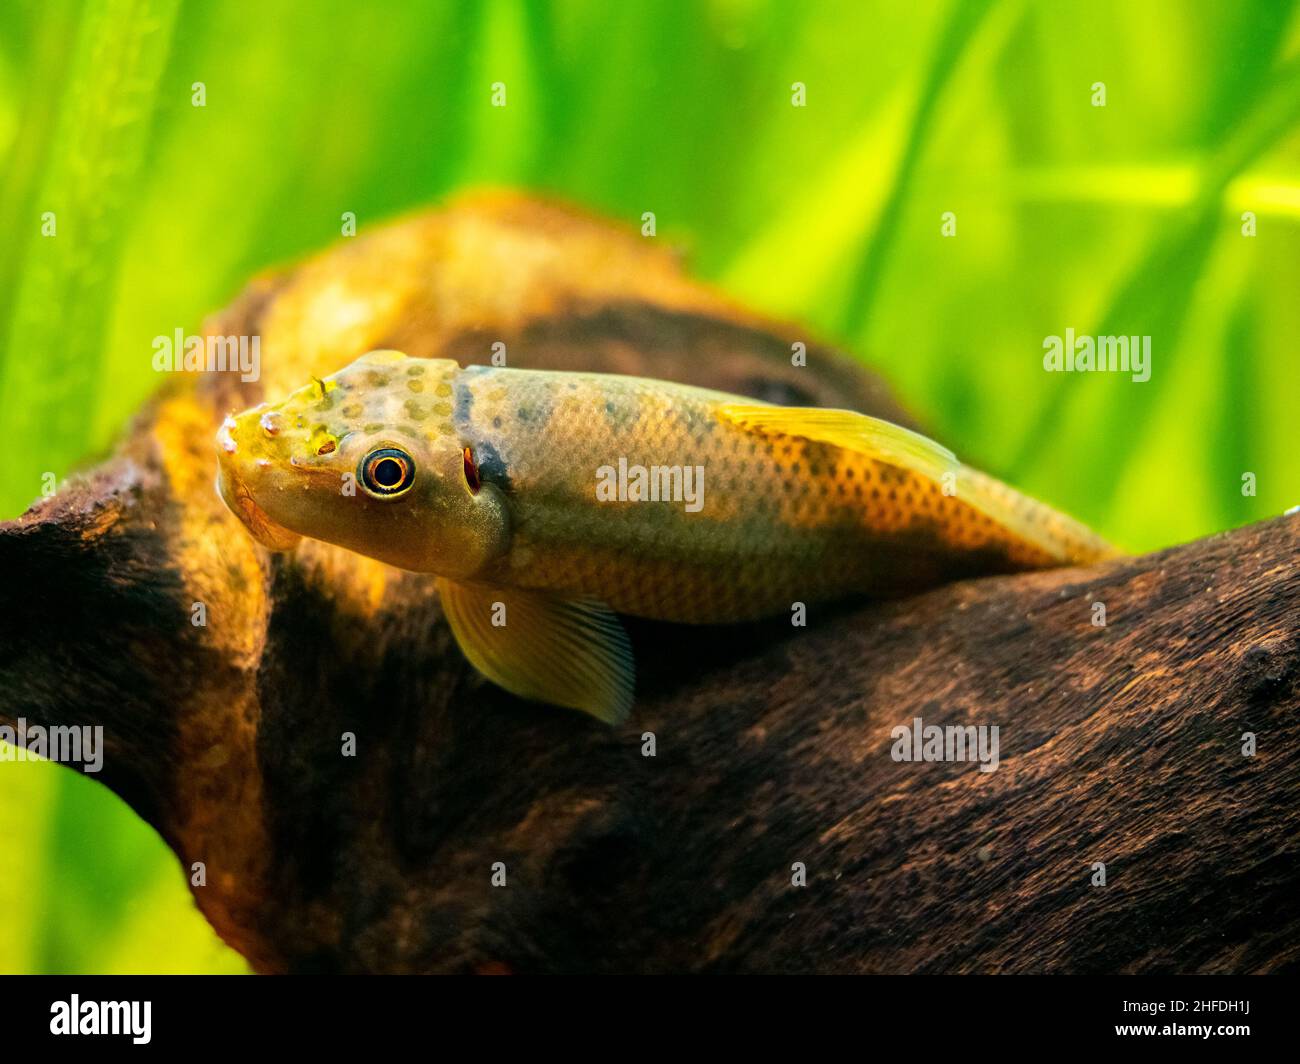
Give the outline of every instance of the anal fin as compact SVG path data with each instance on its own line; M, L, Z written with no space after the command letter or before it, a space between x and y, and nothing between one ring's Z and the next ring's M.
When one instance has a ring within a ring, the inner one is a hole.
M604 604L589 600L573 600L538 592L471 585L440 578L438 585L444 611L459 646L473 666L488 679L520 697L581 710L609 724L621 723L629 713L633 699L634 665L630 642L617 616Z

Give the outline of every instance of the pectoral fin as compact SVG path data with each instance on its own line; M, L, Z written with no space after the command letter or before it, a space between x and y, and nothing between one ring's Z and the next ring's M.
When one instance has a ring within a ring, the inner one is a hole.
M588 600L569 600L537 592L474 586L441 579L438 585L444 611L456 640L469 661L487 678L520 697L582 710L612 725L625 719L633 702L634 665L630 642L616 615L603 604Z

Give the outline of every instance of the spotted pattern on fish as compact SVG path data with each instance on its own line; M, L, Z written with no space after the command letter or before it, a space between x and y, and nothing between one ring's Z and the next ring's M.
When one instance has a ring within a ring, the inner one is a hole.
M378 351L280 401L227 420L218 441L221 494L260 540L281 550L305 534L405 568L437 574L456 638L479 669L510 690L620 720L630 704L630 650L609 610L668 621L709 624L760 617L853 594L897 595L962 577L1089 562L1116 552L1079 523L958 462L946 450L903 429L850 412L784 407L652 379L472 366ZM636 496L641 483L659 484L667 496L653 501ZM488 624L486 614L512 603L514 621Z

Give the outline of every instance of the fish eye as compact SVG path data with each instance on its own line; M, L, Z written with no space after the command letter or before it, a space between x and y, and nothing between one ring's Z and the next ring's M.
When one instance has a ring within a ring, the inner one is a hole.
M359 478L366 492L376 498L391 499L406 493L412 485L415 477L415 462L408 453L396 447L381 447L366 454L361 461L359 468Z

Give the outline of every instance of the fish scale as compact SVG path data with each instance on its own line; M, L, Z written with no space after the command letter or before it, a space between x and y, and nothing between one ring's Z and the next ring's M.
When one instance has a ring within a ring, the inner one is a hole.
M1116 552L1074 520L959 462L941 447L904 429L851 412L787 408L653 379L473 366L378 351L282 400L228 420L219 439L222 494L256 537L278 550L306 534L405 568L439 574L445 612L467 656L484 674L514 692L619 720L631 703L631 651L613 612L684 623L721 623L757 618L851 594L898 595L964 577L1089 562ZM641 498L636 485L655 482L670 490L666 499Z
M1105 548L1096 537L1067 521L1057 528L1060 550L1055 554L1002 526L961 496L961 478L989 490L997 482L962 469L954 497L921 475L823 443L782 436L758 436L717 416L735 397L663 382L614 377L483 368L464 371L462 386L472 397L458 426L471 446L489 445L502 459L509 481L513 534L511 551L484 579L508 585L593 595L622 612L674 621L719 622L753 618L844 593L896 594L966 575L1014 571L1088 559ZM702 466L706 505L695 515L672 503L599 502L595 492L597 470L623 459L631 466ZM1047 522L1056 512L1026 499L1023 512Z

